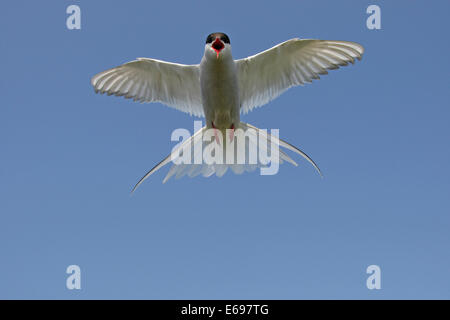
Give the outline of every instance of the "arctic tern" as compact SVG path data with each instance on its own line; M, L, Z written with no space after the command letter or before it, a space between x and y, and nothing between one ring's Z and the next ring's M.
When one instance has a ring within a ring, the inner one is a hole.
M226 34L218 32L208 35L200 65L185 65L147 58L140 58L100 73L91 78L91 83L97 93L120 96L142 102L159 102L198 117L205 117L206 125L191 137L187 143L193 142L205 129L213 129L224 133L228 129L232 133L239 128L245 130L252 129L258 131L255 127L240 121L240 114L245 114L257 107L265 105L291 87L311 83L313 79L319 79L319 75L328 74L327 70L336 69L340 66L346 66L349 62L353 64L356 59L361 60L364 50L360 44L354 42L307 39L291 39L255 55L235 61L232 56L230 40ZM173 165L164 182L174 174L178 177L185 175L194 176L200 174L207 176L214 174L221 176L230 168L237 174L255 169L255 165L192 165ZM281 146L299 154L312 164L320 174L320 171L314 161L299 149L276 137L265 134ZM153 168L135 185L133 192L146 178L171 161L172 153ZM290 157L280 150L280 161L285 160L297 165Z

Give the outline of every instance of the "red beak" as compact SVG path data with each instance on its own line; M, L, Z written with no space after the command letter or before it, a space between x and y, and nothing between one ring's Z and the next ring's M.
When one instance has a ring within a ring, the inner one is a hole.
M217 57L218 59L220 51L225 47L221 40L218 38L216 38L212 45L212 48L216 51Z

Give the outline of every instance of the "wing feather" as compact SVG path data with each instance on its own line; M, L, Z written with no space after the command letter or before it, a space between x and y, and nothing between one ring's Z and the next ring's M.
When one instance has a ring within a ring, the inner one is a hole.
M238 71L240 94L241 112L246 113L257 107L261 106L280 95L292 86L303 85L315 79L320 79L320 75L328 74L327 70L331 70L347 65L361 59L365 49L359 44L354 42L305 39L291 39L261 53L244 59L236 60Z
M96 75L91 79L91 83L96 93L111 95L120 96L140 102L160 102L184 112L197 116L204 116L201 98L199 75L199 65L186 65L171 63L153 59L145 58L138 58L137 60L129 62L115 68L107 70Z

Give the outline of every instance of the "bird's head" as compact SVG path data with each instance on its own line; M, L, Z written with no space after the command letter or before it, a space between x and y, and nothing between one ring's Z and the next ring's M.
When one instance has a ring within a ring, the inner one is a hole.
M223 33L217 32L218 33L213 33L208 36L206 40L205 51L205 55L209 57L213 56L218 59L225 57L229 55L231 56L231 49L230 40L227 35Z

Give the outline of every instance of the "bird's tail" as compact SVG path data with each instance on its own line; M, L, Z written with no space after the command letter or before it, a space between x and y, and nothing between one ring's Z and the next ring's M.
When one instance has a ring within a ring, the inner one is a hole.
M230 169L236 174L253 171L260 167L262 171L275 168L276 172L279 165L286 161L297 167L297 163L279 148L280 146L298 154L311 163L321 176L320 170L313 160L304 152L279 138L277 132L269 133L265 130L259 129L249 124L241 122L234 130L225 132L215 129L204 127L199 130L193 135L176 146L170 154L142 177L132 190L133 193L139 185L151 175L170 162L174 163L162 182L164 183L172 177L179 178L186 176L193 177L200 175L207 177L214 175L221 177Z

